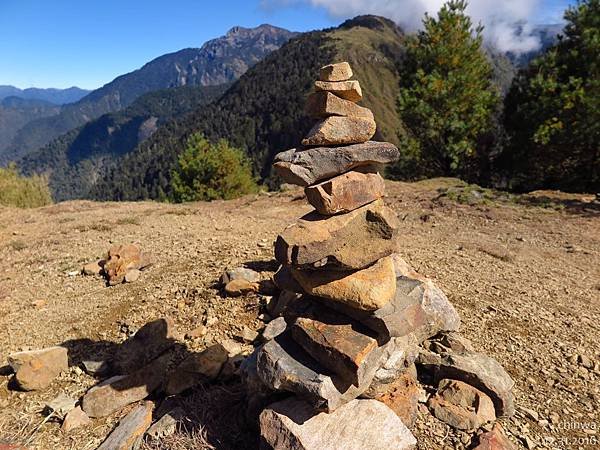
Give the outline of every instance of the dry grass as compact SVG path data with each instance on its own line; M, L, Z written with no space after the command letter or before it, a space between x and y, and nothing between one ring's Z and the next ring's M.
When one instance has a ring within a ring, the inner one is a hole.
M245 413L244 391L242 385L238 383L230 385L215 385L195 388L187 397L173 399L172 407L180 406L186 411L187 417L180 423L178 431L173 435L157 440L148 440L142 445L141 450L183 450L244 449L257 447L256 436L246 422Z

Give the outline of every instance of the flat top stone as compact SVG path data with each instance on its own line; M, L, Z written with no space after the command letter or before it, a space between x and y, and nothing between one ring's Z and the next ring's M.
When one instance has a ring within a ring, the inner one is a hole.
M305 106L305 111L309 117L320 118L331 116L335 116L356 117L374 120L373 113L368 108L360 106L353 102L341 98L327 91L317 91L308 96Z
M276 155L273 166L278 175L282 177L286 182L302 186L307 186L343 173L360 168L381 164L387 164L398 160L400 154L398 149L395 145L385 142L369 141L365 143L336 147L295 148L280 153Z
M319 73L319 79L322 81L344 81L349 79L352 77L353 73L349 63L347 62L340 62L327 65L320 68Z
M304 291L309 294L345 304L353 308L363 310L376 310L381 308L394 298L397 288L392 257L383 257L370 266L362 270L347 272L323 269L315 270L301 270L291 269L293 277L297 280Z
M380 259L393 253L396 247L395 239L400 225L397 217L392 210L384 206L383 201L379 200L346 214L326 217L312 212L285 229L278 237L275 246L275 257L280 263L303 269L323 267L342 270L352 270L365 268Z
M331 116L317 122L302 141L302 145L310 146L333 145L363 143L372 138L376 131L376 124L374 120L370 118L335 116Z
M354 80L348 81L338 81L334 82L324 81L315 81L315 87L317 91L328 91L342 98L356 103L362 99L362 92L359 81Z
M335 177L312 186L306 187L305 192L308 202L316 209L318 213L325 215L331 215L343 212L349 212L384 196L385 184L383 178L378 174L366 174L354 171L351 171Z
M261 436L276 449L305 450L368 450L405 450L415 448L416 440L412 434L391 409L377 400L353 400L331 413L315 413L309 404L293 398L269 405L260 415Z
M376 367L373 367L372 373L365 373L362 382L357 386L341 379L320 364L304 351L301 346L292 339L290 331L288 330L269 341L257 350L257 373L264 384L270 389L295 393L310 403L316 410L332 411L363 393L369 386L373 378Z
M360 367L366 362L368 357L377 347L377 341L371 337L355 330L349 321L338 321L331 323L301 317L296 320L292 328L292 334L295 340L315 359L338 375L358 385L360 374Z

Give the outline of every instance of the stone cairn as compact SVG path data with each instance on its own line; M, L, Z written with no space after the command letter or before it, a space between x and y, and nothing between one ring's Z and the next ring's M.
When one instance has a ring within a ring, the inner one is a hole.
M241 373L248 387L249 415L259 418L263 445L277 449L401 449L414 448L417 442L409 429L415 421L419 388L416 377L415 361L440 386L429 407L442 421L458 423L459 428L473 430L501 415L512 415L512 381L496 361L472 351L468 341L455 333L460 325L460 318L442 291L430 280L415 272L397 253L400 223L393 211L383 204L384 181L378 172L381 166L398 160L399 150L391 143L370 141L377 129L371 110L355 104L363 98L359 82L350 79L353 75L349 64L344 62L323 67L306 104L306 114L319 120L302 141L302 147L282 152L275 157L274 168L284 181L305 187L306 199L316 209L282 231L275 242L275 257L281 265L273 280L282 291L275 309L283 316L271 321L263 334L264 343L242 364Z

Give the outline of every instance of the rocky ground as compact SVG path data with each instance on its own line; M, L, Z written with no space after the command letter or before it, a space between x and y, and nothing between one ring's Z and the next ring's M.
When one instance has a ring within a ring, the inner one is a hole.
M196 352L215 342L237 336L245 326L260 331L266 297L254 294L233 298L223 296L217 283L224 268L245 265L262 272L267 279L274 269L272 241L282 229L310 209L300 189L276 194L263 194L233 201L191 204L69 202L32 210L0 209L0 442L20 443L35 449L95 449L129 408L69 433L61 432L59 422L42 414L45 404L62 392L78 398L97 381L78 367L82 359L101 359L144 324L159 317L171 316L182 335L202 325L208 326L205 336L182 338L181 352ZM387 183L386 203L398 213L403 225L400 239L403 256L419 272L433 279L442 288L463 319L462 334L472 340L476 349L497 359L514 378L517 415L502 424L513 443L526 448L600 448L600 352L600 206L590 197L548 192L510 198L459 186L456 180L433 180L419 183ZM150 448L256 448L255 433L238 424L242 391L236 380L197 388L186 396L168 399L185 407L188 414L183 430L163 441L145 444ZM71 368L46 389L27 393L14 390L3 364L11 352L63 344L69 348ZM99 278L78 275L83 264L102 257L112 244L137 242L156 262L136 282L109 287ZM413 431L422 449L469 447L469 436L457 433L430 415L423 404Z

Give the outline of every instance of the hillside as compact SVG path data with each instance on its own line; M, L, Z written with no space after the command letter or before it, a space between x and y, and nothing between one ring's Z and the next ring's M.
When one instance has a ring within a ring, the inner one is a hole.
M7 148L15 137L19 129L23 128L26 124L34 120L53 116L60 113L60 106L38 99L25 99L15 96L8 96L0 99L0 163L2 160L2 154Z
M392 22L381 17L366 16L346 22L337 28L302 34L266 58L241 77L222 98L208 107L199 109L166 125L131 154L126 156L120 164L95 186L91 193L91 198L129 200L160 197L170 192L170 173L188 135L196 131L202 132L210 139L226 138L234 145L245 150L252 160L256 173L269 184L273 184L270 164L275 154L297 144L310 127L311 121L306 118L303 111L306 96L313 88L314 77L320 67L332 61L347 59L355 69L365 93L364 105L372 109L380 127L376 137L396 142L396 128L400 122L393 107L397 94L397 58L401 57L402 31Z
M142 94L163 89L180 86L212 86L233 81L266 55L278 48L296 33L268 25L262 25L252 29L237 27L232 29L224 36L207 42L200 48L191 48L158 57L134 72L121 76L104 86L92 92L77 102L63 107L59 115L32 121L18 131L2 156L0 152L0 162L17 159L45 145L55 138L79 126L104 114L121 110L129 105Z
M215 86L185 86L148 93L143 95L122 111L106 114L56 139L43 148L24 157L19 163L22 172L29 175L35 172L50 173L49 183L55 201L86 197L95 181L116 164L121 156L131 151L142 142L150 137L157 129L167 121L213 101L225 92L229 84L223 84Z
M46 88L30 88L22 89L7 85L2 85L0 88L0 100L1 100L7 97L16 97L27 100L39 100L57 105L61 105L76 102L92 91L79 88L74 86L66 89Z
M201 108L164 126L150 139L128 156L92 189L90 198L102 200L135 200L151 198L162 198L170 193L170 174L188 135L196 131L202 132L210 139L226 138L234 145L245 150L254 164L255 173L268 185L273 186L277 183L271 172L271 161L277 152L296 146L312 123L303 113L304 103L318 69L322 65L335 61L348 60L355 71L355 78L360 81L364 94L362 104L373 111L378 127L375 139L398 143L398 135L402 129L402 122L397 112L396 103L399 91L399 71L402 60L405 36L401 29L388 19L375 16L359 16L335 28L303 34L290 42L251 69L218 101L206 108ZM498 84L506 91L513 73L512 66L505 56L490 52Z
M261 331L268 297L251 294L234 298L224 298L216 283L225 269L246 265L269 277L274 269L272 242L284 228L310 209L301 198L302 190L265 194L233 200L179 205L152 202L120 203L68 202L34 210L0 209L0 356L23 349L37 349L60 344L68 347L72 366L45 390L25 393L13 390L8 373L0 371L0 441L25 445L31 450L95 449L129 410L107 416L67 433L60 430L60 420L43 420L42 407L61 393L77 399L99 380L81 370L81 360L104 361L146 322L167 316L173 318L178 334L177 347L183 355L200 352L208 346L236 335L243 326ZM503 200L460 188L458 180L433 180L417 183L388 182L386 202L402 218L402 256L422 274L431 278L448 296L463 319L462 332L478 350L497 359L515 381L516 416L500 422L516 448L578 448L545 442L597 438L567 424L597 423L600 404L600 354L597 344L600 319L600 232L598 210L588 197L549 192ZM144 446L144 450L258 449L257 432L240 427L246 410L238 377L228 381L206 382L186 394L169 397L160 409L183 406L187 420L179 433ZM137 282L108 288L100 278L72 275L85 263L103 256L112 243L135 242L155 256L155 263ZM422 404L414 430L421 450L471 448L468 433L456 432L429 414ZM206 324L204 337L189 332Z

